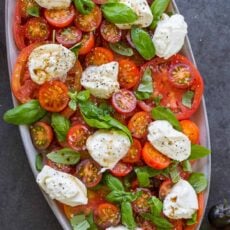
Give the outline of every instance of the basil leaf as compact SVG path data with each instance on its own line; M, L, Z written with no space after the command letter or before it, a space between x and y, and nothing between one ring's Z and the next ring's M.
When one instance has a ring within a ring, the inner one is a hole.
M75 54L76 58L78 58L79 51L81 47L82 43L81 42L74 45L74 46L69 49Z
M37 154L36 157L35 163L36 169L39 173L42 169L43 167L43 158L41 154Z
M211 154L211 150L210 150L205 147L200 145L196 145L192 144L191 147L191 154L189 158L189 160L194 160L199 159L205 157L210 154Z
M106 174L108 175L105 175L104 179L107 186L113 191L113 190L116 191L123 191L125 190L123 185L121 181L115 177L110 174Z
M133 49L128 46L123 42L118 42L116 43L110 43L109 45L112 50L116 53L121 55L130 57L133 56L134 52L133 53Z
M186 172L192 172L192 167L189 160L186 160L182 162L183 170Z
M154 18L152 24L150 26L151 29L154 29L157 25L158 21L160 20L162 15L166 10L170 2L170 0L155 0L151 6L151 10Z
M69 108L74 111L76 111L77 107L77 102L73 100L70 100L68 104Z
M131 8L126 5L122 3L106 3L101 6L101 9L105 18L110 22L116 24L120 24L131 23L135 22L138 18L138 16Z
M153 98L153 100L156 106L159 106L161 101L163 97L161 96L157 96Z
M165 229L169 230L173 228L173 226L166 218L159 216L155 216L149 213L145 213L147 214L143 214L142 217L143 217L148 220L149 220L160 229Z
M73 227L76 225L77 225L85 220L85 215L75 215L74 217L70 219L70 222Z
M151 214L156 216L160 216L163 209L163 204L161 200L154 196L152 196L149 201L148 203L149 203L151 211Z
M86 218L86 219L90 225L90 226L89 230L98 230L98 228L94 222L93 215L92 211Z
M90 13L93 9L95 6L94 2L91 0L73 0L74 2L74 4L76 8L80 13L85 15Z
M11 109L4 113L3 118L4 121L10 124L19 125L28 125L33 123L39 120L43 117L44 117L47 112L41 107L38 101L39 100L32 100L24 104L18 106L12 109Z
M53 161L54 162L59 164L74 165L79 162L80 158L80 154L78 152L72 151L74 150L67 148L65 148L60 150L51 152L52 153L47 154L47 158Z
M61 115L57 113L53 113L51 119L51 125L53 128L57 137L58 141L60 141L61 142L66 140L66 136L70 127L70 121L68 119Z
M154 45L150 36L146 31L140 28L133 27L131 30L131 37L133 44L134 42L135 47L142 57L147 60L151 60L155 55L156 51Z
M194 96L194 92L192 91L189 91L185 92L185 93L182 98L182 103L185 107L190 108L192 108L193 100Z
M189 184L190 183L197 193L199 193L203 191L207 188L208 184L208 183L207 179L203 173L192 173L188 180Z
M179 122L172 111L169 109L164 107L158 106L159 107L155 107L152 111L152 115L153 119L158 120L165 120L169 122L174 128L180 131L181 131L181 127Z
M122 201L128 202L132 202L138 198L141 194L143 192L139 191L135 193L127 192L123 191L119 191L115 190L116 191L113 191L106 196L106 199L111 202L124 202Z
M103 121L98 120L93 118L88 118L82 114L83 117L85 122L91 127L97 128L100 129L110 129L111 127L110 125Z
M136 225L133 213L132 206L130 202L122 202L121 205L121 210L122 224L128 228L130 230L135 230L136 226Z
M193 225L197 223L197 212L195 212L192 216L192 218L187 220L186 223L188 225Z
M90 97L90 91L88 90L83 90L85 91L81 91L77 94L77 98L76 96L77 100L78 100L82 102L83 102L87 101Z
M174 163L176 164L172 164L169 168L169 173L173 183L177 183L180 179L180 174L178 170L178 163Z
M38 17L40 16L40 10L39 6L34 6L27 8L27 14L31 16Z

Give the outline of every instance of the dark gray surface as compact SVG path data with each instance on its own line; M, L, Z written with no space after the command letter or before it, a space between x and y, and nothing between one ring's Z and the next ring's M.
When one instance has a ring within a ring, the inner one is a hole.
M210 126L212 150L212 176L210 196L208 204L208 208L214 204L227 199L230 201L230 182L229 175L230 171L229 167L230 163L230 142L229 138L230 130L230 73L230 24L229 20L230 4L230 0L177 0L178 6L189 25L189 36L198 66L205 80L206 86L206 90L205 94ZM25 155L17 127L6 125L0 118L0 207L0 229L5 230L36 230L61 229L57 221L45 201L36 184ZM0 60L0 117L2 117L3 112L12 107L6 58L4 22L4 1L0 1L0 17L1 21L0 40L1 53ZM207 230L211 229L205 217L202 229Z

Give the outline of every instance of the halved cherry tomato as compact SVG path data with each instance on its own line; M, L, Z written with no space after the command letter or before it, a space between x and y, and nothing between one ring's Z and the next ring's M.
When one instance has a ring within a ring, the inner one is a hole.
M75 13L75 9L73 5L72 4L69 8L65 9L49 9L51 10L45 9L44 14L45 17L49 24L55 27L60 28L66 27L70 25L73 21L75 17L76 11Z
M182 127L182 132L189 138L193 145L194 144L198 144L199 142L199 129L197 125L193 122L190 120L182 120L181 122L180 120L181 129Z
M50 81L52 82L47 82L43 84L39 90L39 93L38 98L41 106L46 110L52 112L59 112L63 110L67 105L69 100L68 94L68 89L66 85L60 81Z
M49 159L47 159L46 162L47 165L56 170L67 173L73 174L75 170L75 167L71 165L68 165L57 163L54 162Z
M35 7L39 9L40 9L40 6L34 1L36 0L18 0L19 4L20 12L21 17L26 18L31 15L28 14L28 10L33 8Z
M50 30L48 24L44 18L32 18L28 20L25 26L25 36L31 43L36 42L43 41L47 40L50 34Z
M68 48L72 47L74 45L80 41L82 37L82 32L80 30L73 26L67 28L65 28L58 30L56 34L56 38L57 42Z
M128 124L128 127L131 132L132 136L136 138L145 138L147 135L147 130L148 126L151 121L151 117L150 117L149 113L145 112L137 112L130 120Z
M92 32L84 34L83 33L83 37L81 41L81 46L79 50L79 55L85 55L91 51L91 50L94 46L95 45L95 41L94 36Z
M120 220L120 211L117 206L114 205L110 203L103 203L99 205L94 212L94 221L100 228L105 229L111 226L115 226L119 224Z
M88 14L84 15L80 13L77 11L76 13L75 24L81 31L85 32L89 32L93 31L99 27L101 23L102 19L102 14L101 9L97 6L95 6L93 10Z
M90 159L87 159L82 161L77 165L75 175L77 177L85 184L87 188L95 187L101 180L102 178L101 167L94 161Z
M75 150L77 151L82 150L86 149L85 148L86 141L90 134L90 133L87 127L83 125L79 124L77 124L69 129L67 136L67 141L70 147Z
M101 25L100 30L101 36L107 41L111 43L115 43L120 41L121 40L122 32L116 25L109 22L105 20L104 20Z
M109 50L105 48L101 47L97 47L93 49L92 49L90 53L88 54L87 55L85 61L86 66L95 65L95 66L99 66L113 61L114 59L113 53Z
M164 199L169 193L170 192L173 185L172 181L170 179L166 179L161 185L159 189L159 197L161 200L165 200Z
M132 112L136 107L137 102L136 98L133 93L133 92L130 91L125 89L123 89L119 91L114 93L112 97L112 104L115 109L120 113L125 114Z
M158 151L148 142L146 142L142 151L142 156L146 164L151 167L157 169L164 169L168 167L171 162L171 160L167 157L162 154Z
M182 219L178 219L180 220L170 220L170 221L173 225L173 230L183 230L183 225L184 223Z
M136 139L133 139L133 142L128 152L124 158L122 160L123 162L128 163L135 163L139 162L141 157L141 153L142 147L140 141Z
M120 84L121 88L130 89L137 85L140 79L140 74L139 70L136 65L133 61L126 59L124 59L119 61L119 71L118 80Z
M44 122L37 122L31 126L30 129L31 136L33 143L37 149L42 150L46 149L51 143L53 139L53 133L52 129L49 125Z
M119 177L123 177L127 175L131 172L133 168L132 165L126 163L120 162L119 161L111 171L111 173L115 176Z

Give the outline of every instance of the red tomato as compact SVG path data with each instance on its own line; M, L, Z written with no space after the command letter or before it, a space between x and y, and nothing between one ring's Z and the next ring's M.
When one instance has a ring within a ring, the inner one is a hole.
M120 84L121 88L130 89L137 85L140 79L140 74L139 70L136 65L133 61L126 59L124 59L119 61L119 71L118 80Z
M81 46L79 51L79 55L85 55L90 52L93 47L94 47L95 43L95 41L94 36L92 32L84 34L83 33L83 37L81 41Z
M132 112L136 107L137 102L136 98L133 93L133 92L130 91L125 89L123 89L113 94L112 99L112 104L115 109L120 113L122 114L126 114Z
M41 105L45 110L52 112L59 112L63 110L67 105L69 100L68 93L68 89L66 85L60 81L50 81L52 82L47 82L43 84L39 90L39 93L38 98Z
M136 163L140 161L141 157L141 153L142 147L140 141L136 139L133 139L133 142L128 152L124 158L122 160L123 162L128 163Z
M77 177L85 184L87 188L95 187L101 180L102 178L101 167L94 161L90 159L87 159L82 161L77 165L75 175Z
M105 48L101 47L96 47L88 54L87 55L85 61L86 66L94 65L99 66L113 61L114 59L113 53L109 50Z
M183 220L181 219L179 220L170 220L170 221L173 225L173 230L183 230Z
M74 45L80 41L82 37L82 32L78 29L76 27L70 26L72 27L65 28L58 30L56 34L56 38L57 42L68 48L72 47Z
M69 129L67 136L67 141L70 147L75 150L77 151L82 150L86 149L85 148L86 141L90 134L90 133L87 127L83 125L79 124L77 124Z
M53 27L61 28L69 26L73 21L75 17L76 11L75 13L75 9L73 5L72 4L69 8L65 9L50 9L52 10L45 9L44 14L44 16L50 25L55 26Z
M117 26L105 20L104 20L101 25L100 30L101 35L104 39L110 43L115 43L120 41L121 40L122 32Z
M159 191L159 197L161 200L165 200L164 199L168 194L171 190L173 184L171 180L170 179L166 179L161 185Z
M37 122L31 126L30 129L31 136L33 143L37 149L42 150L48 148L51 143L53 139L53 133L52 129L49 125L44 122Z
M147 135L147 130L148 126L151 121L151 117L150 117L149 113L143 112L137 112L130 120L128 124L128 127L131 132L132 136L136 138L145 138Z
M193 145L194 144L198 144L199 142L200 133L199 128L195 123L190 120L183 120L179 122L181 123L180 124L182 128L182 132L189 138Z
M21 17L26 18L30 16L28 13L28 10L35 7L39 9L40 11L40 9L39 5L34 1L36 0L18 0L19 4L20 12Z
M190 61L185 57L178 54L166 60L161 58L156 58L146 64L142 67L141 71L143 74L146 68L151 68L153 76L153 80L154 96L161 96L163 97L160 102L160 105L170 108L175 114L179 120L187 119L195 113L199 106L202 98L204 88L203 83L202 77L198 71ZM170 68L177 64L181 64L189 66L194 76L194 80L191 86L186 89L177 88L170 83L168 75L169 75ZM182 104L182 100L183 96L188 90L194 92L194 96L191 108L186 107Z
M151 167L157 169L164 169L168 167L171 162L171 160L167 157L162 154L158 151L148 142L146 142L142 151L142 156L146 164Z
M120 162L119 161L111 171L111 173L115 176L119 177L123 177L127 175L131 172L133 168L132 165L126 163Z
M103 203L99 205L94 212L94 220L95 222L100 228L105 229L111 226L115 226L119 224L120 220L120 211L117 206L114 205L110 203Z
M50 34L50 30L48 25L45 19L43 18L32 18L28 20L25 26L25 36L31 43L36 42L43 41L47 40Z
M101 23L102 19L102 14L101 9L97 6L95 6L93 10L88 14L84 15L80 13L77 11L75 20L75 24L81 31L85 32L89 32L93 31L99 27Z
M137 105L144 111L149 113L150 112L152 111L153 107L153 103L152 102L148 104L147 102L143 101L137 101Z
M67 173L72 174L74 173L75 167L71 165L68 165L56 163L52 161L49 159L47 159L46 162L47 165L56 170Z

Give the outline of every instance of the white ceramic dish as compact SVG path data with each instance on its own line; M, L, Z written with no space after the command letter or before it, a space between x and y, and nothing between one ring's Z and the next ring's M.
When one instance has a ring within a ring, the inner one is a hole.
M7 52L8 64L9 74L11 77L13 67L18 54L18 52L13 39L12 28L14 11L15 7L15 0L5 0L5 20ZM201 144L209 148L211 147L210 144L209 128L206 109L204 97L199 109L196 113L192 118L198 125L200 129L201 135ZM33 172L35 177L36 177L38 173L35 167L35 157L37 152L33 145L31 140L29 131L27 126L20 126L19 128L27 157L31 168ZM63 229L67 230L71 229L69 222L63 213L54 201L50 199L47 195L43 193L45 198L53 211ZM207 177L210 185L211 165L211 156L210 156L201 160L194 166L194 170L204 173ZM185 44L181 52L188 57L196 65L188 37L186 37ZM175 12L179 12L174 0L172 2L170 11ZM207 202L209 191L209 185L205 193L205 207ZM12 96L14 105L15 106L18 104L14 96Z

